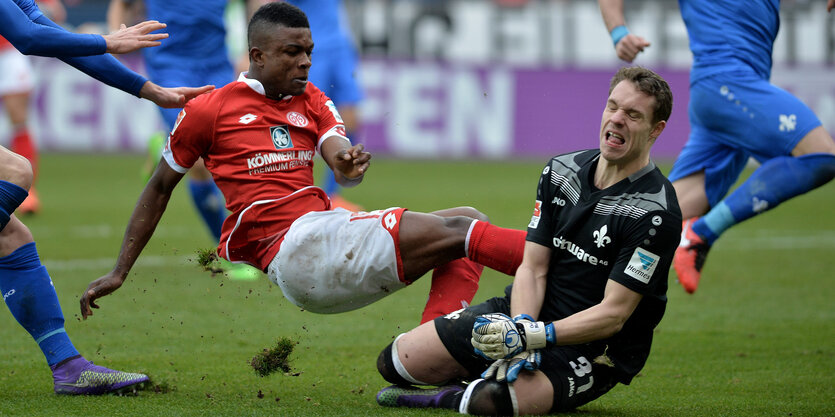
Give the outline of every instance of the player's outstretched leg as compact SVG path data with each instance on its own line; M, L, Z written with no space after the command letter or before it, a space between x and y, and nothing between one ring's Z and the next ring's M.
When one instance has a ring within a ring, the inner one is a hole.
M81 395L122 394L136 391L143 388L150 379L145 375L140 373L130 373L108 369L107 367L98 366L78 355L51 366L53 372L54 388L56 394Z
M835 176L835 155L824 153L814 153L796 157L786 156L776 157L765 162L739 187L714 207L703 218L686 220L682 235L682 242L676 252L674 264L679 280L686 290L691 293L696 290L707 251L723 232L732 226L775 207L785 201L826 184Z
M486 215L471 207L459 207L430 213L405 212L401 221L400 236L400 249L403 260L405 278L409 283L434 268L430 294L422 316L422 323L459 309L468 304L476 293L483 265L513 276L521 261L525 239L525 232L497 227L489 223Z
M0 232L0 288L4 301L14 317L35 340L53 371L56 392L75 394L99 394L123 390L148 381L147 376L139 374L127 374L92 365L81 365L81 361L86 363L72 344L64 328L64 319L54 287L45 267L41 263L30 230L12 214L27 196L27 188L31 186L32 172L28 161L0 146Z
M64 328L64 319L54 287L45 267L41 264L34 241L21 246L9 254L0 258L0 286L5 302L15 318L31 335L42 351L53 372L54 388L55 392L61 394L80 394L93 395L124 392L140 388L149 379L146 375L116 371L92 364L81 357L70 340ZM29 233L18 220L14 220L4 231L3 238L14 239L9 233Z

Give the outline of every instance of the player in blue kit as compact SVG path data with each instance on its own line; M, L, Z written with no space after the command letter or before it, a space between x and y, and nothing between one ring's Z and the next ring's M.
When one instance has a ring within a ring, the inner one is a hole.
M835 177L835 143L811 109L794 96L770 83L773 44L779 28L779 0L738 1L734 0L678 0L688 33L693 62L690 78L689 116L692 133L668 176L675 186L684 219L682 237L674 262L679 281L687 292L692 293L697 289L706 255L714 242L730 227L776 206L782 202L821 186ZM618 57L630 62L650 43L630 33L625 25L622 0L599 0L599 5L607 28L610 32ZM726 196L751 157L762 164L743 184ZM835 0L827 0L827 11L835 9Z
M187 85L192 86L207 84L221 87L235 80L235 73L229 58L226 43L226 32L224 15L228 0L183 0L177 1L155 0L111 0L108 12L108 24L112 29L126 22L126 7L136 3L144 3L146 18L166 22L169 39L159 47L142 50L149 77L162 86ZM223 197L201 160L190 172L189 191L194 204L215 240L220 240L222 224L227 215ZM225 264L224 268L234 278L258 278L258 272L244 266ZM159 134L151 138L149 167L153 167L160 159L163 139ZM179 113L179 109L159 108L169 132L173 129ZM146 169L148 175L154 169Z
M299 7L308 17L316 46L315 63L310 69L309 80L319 87L333 101L342 117L349 137L358 130L359 124L358 106L363 96L356 74L358 63L358 53L351 38L342 0L287 0L287 2ZM350 211L356 211L360 208L340 196L340 187L337 183L332 172L328 171L324 173L324 190L331 199L334 206L346 208Z
M31 165L27 159L0 146L0 291L6 304L15 318L37 342L53 372L54 390L60 394L86 394L91 395L132 390L149 380L147 375L117 371L95 365L82 357L72 344L64 328L64 318L51 278L41 263L31 232L13 213L27 196L33 180ZM22 52L35 55L55 56L103 82L166 107L180 106L193 97L211 89L211 85L198 88L162 88L126 68L105 52L123 53L158 44L167 35L149 33L166 27L158 22L144 22L130 28L124 28L106 36L73 34L64 30L43 15L32 0L0 0L0 34Z

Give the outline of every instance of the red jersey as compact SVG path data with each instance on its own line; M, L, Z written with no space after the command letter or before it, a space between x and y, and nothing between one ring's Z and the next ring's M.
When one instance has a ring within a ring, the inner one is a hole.
M6 39L4 37L0 36L0 51L2 51L13 47L11 43Z
M310 82L302 95L276 100L267 98L259 81L247 78L242 74L237 81L191 100L181 112L163 151L163 156L172 169L184 173L201 157L226 199L226 207L232 214L224 221L218 253L231 261L244 261L265 270L278 251L280 240L293 221L307 212L330 209L330 201L322 189L314 186L313 157L324 139L337 135L346 140L343 122L331 100Z

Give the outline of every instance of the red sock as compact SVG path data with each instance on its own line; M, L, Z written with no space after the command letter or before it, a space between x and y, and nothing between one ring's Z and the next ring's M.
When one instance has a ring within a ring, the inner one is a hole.
M15 132L11 142L11 150L16 153L28 159L32 166L34 176L37 177L37 166L38 154L37 149L31 137L27 128L22 128Z
M473 261L513 277L522 261L524 251L526 232L519 230L502 228L483 221L477 221L472 228L468 241L468 257Z
M421 324L438 317L460 309L471 302L478 288L478 280L484 267L466 258L461 258L434 269L432 277L431 287L428 300L421 318Z

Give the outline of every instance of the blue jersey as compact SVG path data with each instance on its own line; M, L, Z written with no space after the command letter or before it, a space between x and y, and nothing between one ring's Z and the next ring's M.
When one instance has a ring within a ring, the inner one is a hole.
M362 92L355 75L358 56L349 32L349 27L341 0L288 0L288 2L297 6L307 15L314 43L314 52L312 58L312 64L309 75L309 80L323 91L337 106L354 105L362 99Z
M691 83L712 75L738 70L752 71L766 81L770 78L773 44L779 28L779 0L679 0L681 13L687 29L694 62L691 73Z
M106 44L102 36L90 34L76 34L68 32L59 27L45 17L32 0L0 0L0 35L5 38L24 54L57 57L98 55L106 52Z
M0 0L0 34L24 54L56 57L89 75L109 85L138 96L147 79L126 68L106 52L106 42L102 36L91 34L76 34L66 31L43 15L32 0Z
M342 47L343 42L350 41L350 36L347 30L348 26L342 5L341 0L288 0L287 2L292 4L298 7L307 15L315 47L314 52L316 49L323 50L329 50L335 46Z
M169 65L181 65L183 60L204 63L208 66L219 65L229 61L225 40L226 32L224 21L224 15L227 0L145 0L146 18L166 23L165 31L170 35L160 46L143 50L145 58L149 65L157 67Z

